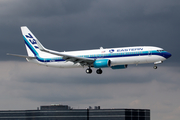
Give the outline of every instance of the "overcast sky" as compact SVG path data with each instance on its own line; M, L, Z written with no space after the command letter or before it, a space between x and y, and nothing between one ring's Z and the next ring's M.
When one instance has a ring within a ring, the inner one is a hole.
M180 36L180 0L87 0L37 0L0 0L0 40L1 44L0 59L0 110L27 109L35 109L41 105L58 104L66 104L76 108L85 108L98 105L102 108L142 108L151 109L151 120L176 120L180 118L180 62L179 52ZM160 47L171 53L172 57L159 66L157 70L152 69L153 64L145 65L130 65L127 69L121 70L112 70L109 68L103 69L103 74L98 76L95 72L95 68L91 75L86 75L85 69L61 69L45 67L28 63L23 59L10 56L6 56L6 53L13 53L27 55L22 35L20 29L21 26L26 26L30 29L46 48L61 51L67 51L89 49L97 49L101 46L105 48L132 46L155 46Z

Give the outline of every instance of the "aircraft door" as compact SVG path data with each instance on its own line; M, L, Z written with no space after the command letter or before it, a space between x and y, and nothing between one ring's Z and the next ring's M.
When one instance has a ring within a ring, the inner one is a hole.
M150 57L152 54L152 53L149 49L148 54Z

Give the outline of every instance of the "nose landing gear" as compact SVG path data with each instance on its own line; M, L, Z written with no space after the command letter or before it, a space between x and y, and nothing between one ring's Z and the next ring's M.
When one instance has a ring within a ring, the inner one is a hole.
M152 67L155 69L157 69L157 66L155 65Z

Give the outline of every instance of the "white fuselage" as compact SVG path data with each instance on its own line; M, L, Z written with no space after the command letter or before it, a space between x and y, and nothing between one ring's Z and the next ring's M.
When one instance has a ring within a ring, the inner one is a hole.
M65 54L70 55L81 57L99 59L109 59L111 62L111 66L121 65L132 64L152 63L159 61L163 61L167 59L162 55L164 51L163 50L162 48L149 46L134 46L136 47L131 47L113 48L103 49L103 48L91 50L74 51L66 52L60 52ZM69 61L65 61L64 62L63 57L55 55L51 55L45 52L43 54L43 52L38 56L44 59L44 61L40 60L42 61L35 60L37 61L32 60L28 60L29 62L33 62L38 63L42 65L53 67L66 68L83 67L82 65L78 63L74 64L74 62Z

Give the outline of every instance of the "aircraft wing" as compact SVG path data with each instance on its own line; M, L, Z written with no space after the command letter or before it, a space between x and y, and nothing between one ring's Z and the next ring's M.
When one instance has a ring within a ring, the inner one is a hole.
M57 52L56 51L52 51L47 49L41 49L40 47L40 50L50 53L55 55L62 56L64 57L62 58L66 61L70 61L74 63L74 64L79 63L83 66L85 65L89 65L94 64L92 63L96 60L92 58L89 58L79 57L75 56L66 54Z
M63 56L63 59L66 61L70 61L74 63L74 64L79 63L83 66L85 65L89 65L93 64L93 62L97 59L89 58L79 57L75 56L62 53L50 50L46 49L38 40L37 43L37 44L40 50L45 52L60 56Z

